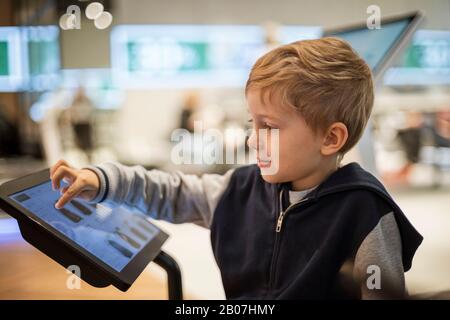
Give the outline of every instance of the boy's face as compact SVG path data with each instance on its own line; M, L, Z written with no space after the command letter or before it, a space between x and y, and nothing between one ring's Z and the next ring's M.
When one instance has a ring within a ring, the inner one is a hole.
M248 141L249 147L257 150L258 160L258 166L260 167L262 176L264 180L270 183L274 183L293 182L307 179L321 168L323 157L321 153L322 137L314 132L306 123L300 113L292 108L284 107L279 103L280 100L275 93L270 101L265 95L262 102L259 89L250 89L247 94L247 100L250 114L253 125L252 133ZM275 129L278 129L278 139L273 139L273 135L269 133ZM270 153L278 147L278 157L273 157ZM266 139L259 129L267 129ZM268 170L273 167L278 168L275 172Z

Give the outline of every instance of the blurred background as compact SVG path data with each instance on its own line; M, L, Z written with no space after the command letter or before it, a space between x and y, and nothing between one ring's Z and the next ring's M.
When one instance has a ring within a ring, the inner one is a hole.
M175 165L171 159L171 134L177 127L193 132L193 121L201 120L205 129L214 128L226 133L226 143L236 144L234 138L246 129L248 119L243 88L251 66L260 55L281 44L304 39L320 38L328 29L367 21L367 7L374 4L380 7L382 17L421 10L426 18L379 79L373 116L362 143L345 158L344 162L357 161L382 180L408 217L425 238L406 277L409 291L413 294L433 294L450 288L450 0L382 0L374 1L234 0L112 0L98 1L114 17L110 26L108 19L95 22L84 15L87 5L94 1L60 0L0 0L0 183L50 166L62 157L76 166L113 160L128 165L141 165L149 169L178 170L194 174L226 171L231 165ZM117 299L166 298L165 274L151 263L128 293L122 293L114 288L96 289L83 282L81 291L65 289L65 270L23 241L15 221L0 211L0 299L113 298ZM193 225L173 225L155 222L172 236L163 248L177 259L182 270L187 298L224 299L219 272L213 258L208 231ZM73 4L81 7L79 29L68 30L64 16ZM379 38L379 46L388 45L387 38ZM192 155L199 151L198 146L192 145ZM370 44L360 41L361 48Z

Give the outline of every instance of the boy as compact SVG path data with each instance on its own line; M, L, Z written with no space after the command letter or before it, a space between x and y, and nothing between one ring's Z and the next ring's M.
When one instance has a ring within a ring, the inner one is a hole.
M356 144L362 134L370 115L374 98L370 67L343 41L333 37L316 40L301 41L279 47L262 56L252 68L246 87L246 95L254 129L248 143L251 148L267 148L273 143L278 143L279 157L258 158L257 164L228 171L225 175L206 174L201 177L155 170L147 171L141 167L126 167L117 163L107 163L78 170L61 160L51 168L51 176L55 189L59 189L61 179L65 178L71 184L61 190L62 196L56 206L61 207L76 195L93 202L102 202L114 205L124 204L136 207L153 217L175 223L192 222L211 229L211 238L214 254L220 269L226 295L228 299L401 298L405 294L404 272L410 269L413 256L422 239L378 180L355 163L340 167L341 157ZM278 141L259 142L258 129L277 130L279 137ZM278 169L275 173L265 174L274 161ZM258 150L258 154L268 154L267 150Z

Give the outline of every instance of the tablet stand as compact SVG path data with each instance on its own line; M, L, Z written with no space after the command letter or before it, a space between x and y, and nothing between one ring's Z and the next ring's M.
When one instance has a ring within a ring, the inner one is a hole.
M169 255L162 250L157 257L152 261L161 267L166 271L168 278L168 294L169 300L183 300L182 285L182 279L180 269L176 261Z
M105 275L100 272L89 263L85 261L83 262L82 256L79 256L75 253L70 251L70 247L66 247L61 243L56 241L48 234L42 231L38 228L33 228L30 224L19 220L18 224L22 235L25 240L54 260L65 267L70 266L72 261L76 261L83 271L83 280L96 287L106 287L112 283L105 279ZM168 254L161 250L153 261L167 272L168 280L168 298L171 300L183 300L182 285L182 280L180 268L176 261ZM126 291L130 285L122 287L118 287L121 291Z

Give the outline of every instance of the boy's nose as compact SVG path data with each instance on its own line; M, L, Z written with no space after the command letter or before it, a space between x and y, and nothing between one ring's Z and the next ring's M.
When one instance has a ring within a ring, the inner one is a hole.
M252 130L251 134L247 142L248 147L252 149L257 150L257 138L256 131L254 130Z

